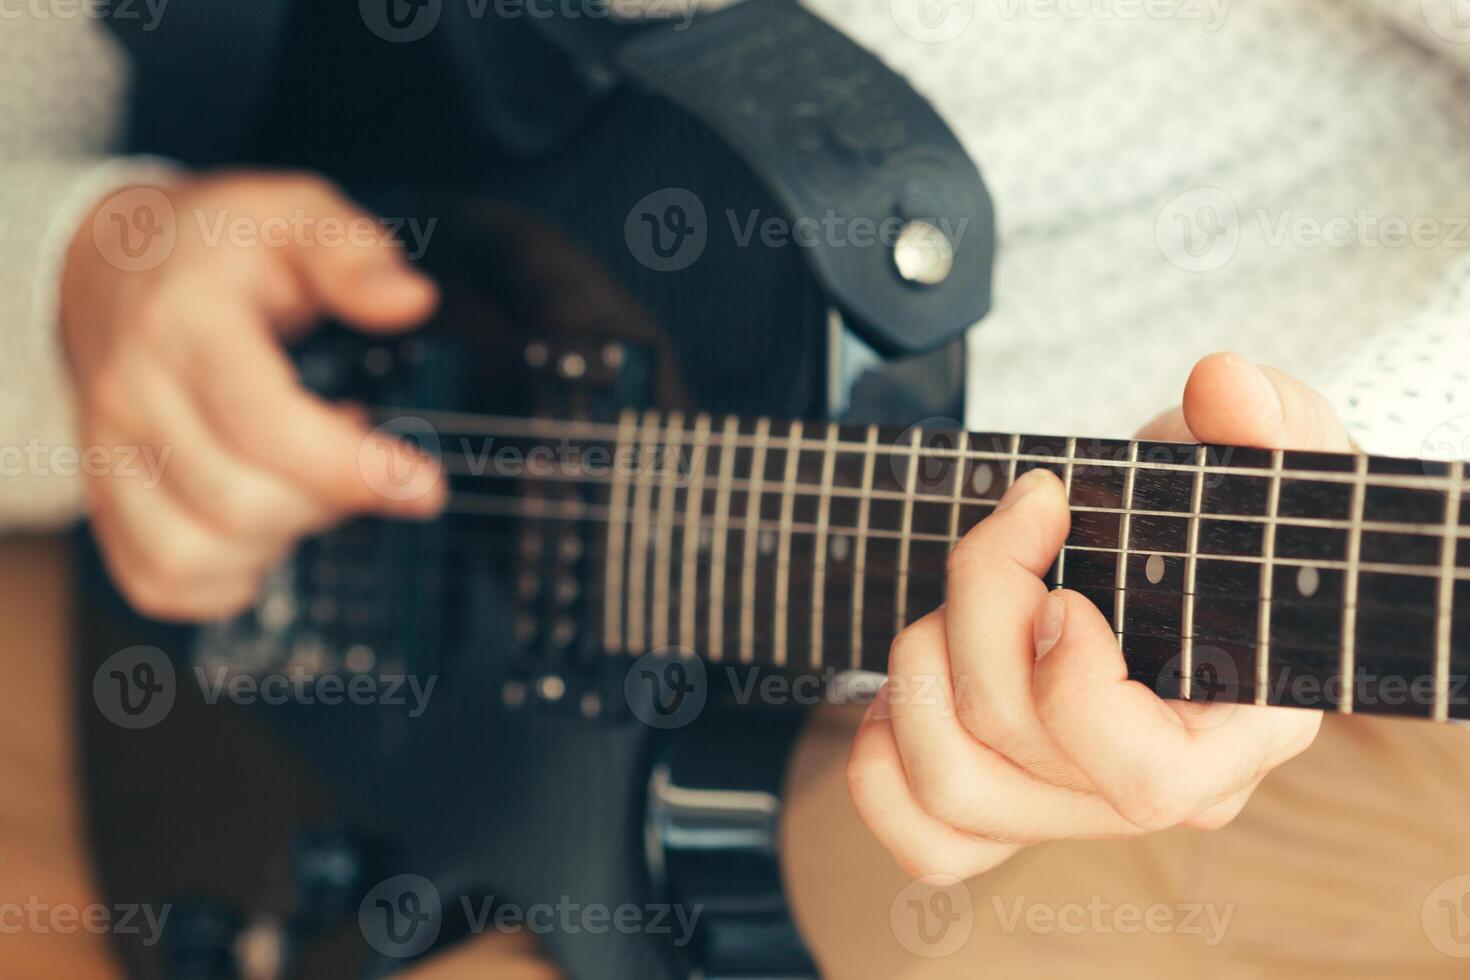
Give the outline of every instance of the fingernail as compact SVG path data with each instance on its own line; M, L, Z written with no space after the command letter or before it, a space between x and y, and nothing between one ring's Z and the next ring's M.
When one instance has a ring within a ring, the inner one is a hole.
M891 705L889 691L889 682L885 681L880 687L874 698L870 710L870 716L872 720L887 720L891 715Z
M1065 600L1056 592L1052 592L1042 602L1035 613L1033 630L1035 647L1035 656L1038 661L1049 653L1060 639L1065 625L1066 611Z
M1038 470L1031 470L1019 477L1007 490L1000 500L995 510L996 514L1013 506L1035 489L1040 478Z

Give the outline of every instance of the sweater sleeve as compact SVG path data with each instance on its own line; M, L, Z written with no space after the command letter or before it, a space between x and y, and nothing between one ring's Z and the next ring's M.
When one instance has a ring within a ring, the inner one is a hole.
M1470 255L1449 265L1424 304L1405 322L1391 325L1378 333L1367 344L1343 357L1323 390L1339 411L1356 443L1367 452L1388 455L1470 460Z
M73 395L60 341L58 326L61 275L65 254L80 221L108 193L126 185L155 180L168 170L150 161L110 158L70 158L62 159L0 159L0 515L0 528L58 526L79 515L83 498L82 474L85 458L77 444Z
M1374 16L1380 17L1436 55L1470 71L1470 15L1463 0L1353 0L1356 4Z

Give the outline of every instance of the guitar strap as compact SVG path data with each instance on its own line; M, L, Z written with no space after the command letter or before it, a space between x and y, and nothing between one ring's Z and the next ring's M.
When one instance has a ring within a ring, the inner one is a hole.
M170 157L196 167L245 164L316 169L350 185L368 182L476 186L500 165L560 151L576 153L575 134L616 90L628 85L695 119L747 161L793 221L805 220L813 238L803 252L816 279L864 340L884 355L909 355L937 349L980 320L989 308L994 239L992 206L979 172L932 106L878 59L790 0L750 0L689 19L618 20L608 14L548 16L528 2L510 17L492 0L361 0L357 5L276 0L175 0L168 15L146 30L140 19L107 19L135 62L128 149ZM897 274L894 238L913 223L941 235L952 256L938 279ZM861 234L878 238L884 248L844 247Z

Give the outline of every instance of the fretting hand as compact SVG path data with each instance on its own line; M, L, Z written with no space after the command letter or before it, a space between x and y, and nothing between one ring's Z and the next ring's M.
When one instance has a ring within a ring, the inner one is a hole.
M1320 724L1320 712L1228 704L1195 705L1164 700L1130 679L1111 623L1083 596L1063 589L1049 594L1043 579L1069 530L1069 512L1060 480L1040 468L1018 479L993 513L966 534L949 558L947 604L905 629L892 644L888 683L865 717L852 749L847 773L852 796L865 822L910 874L966 878L996 866L1025 845L1060 838L1128 837L1177 825L1216 829L1234 819L1264 776L1309 746ZM1140 438L1281 448L1345 451L1352 447L1329 404L1313 391L1283 373L1257 367L1237 356L1222 353L1200 361L1188 380L1181 407L1145 426Z

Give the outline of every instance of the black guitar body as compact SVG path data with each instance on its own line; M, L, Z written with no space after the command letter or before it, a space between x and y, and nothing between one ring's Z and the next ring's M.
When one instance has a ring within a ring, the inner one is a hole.
M474 932L529 928L576 979L815 976L784 903L775 848L781 774L801 710L734 704L729 676L712 673L705 706L691 722L602 648L596 592L607 543L594 523L473 512L478 493L507 474L496 464L451 474L454 498L471 504L423 526L363 520L302 546L245 618L189 629L139 619L115 593L88 536L82 535L77 642L78 714L92 846L107 901L170 909L163 943L121 933L117 944L132 977L380 977ZM886 70L818 22L785 3L748 3L703 21L675 40L652 32L610 56L624 81L578 122L574 139L545 154L486 157L482 178L453 187L364 179L352 190L383 215L415 219L430 235L401 234L444 291L436 321L414 337L380 344L328 326L297 352L304 380L328 396L388 407L383 422L452 462L487 460L440 412L579 418L615 423L626 408L906 422L959 411L960 333L987 307L992 222L979 177L928 107ZM967 219L948 278L929 287L903 280L890 245L772 244L733 233L750 222L818 214L908 222L926 214ZM526 498L576 501L577 487L520 480Z

